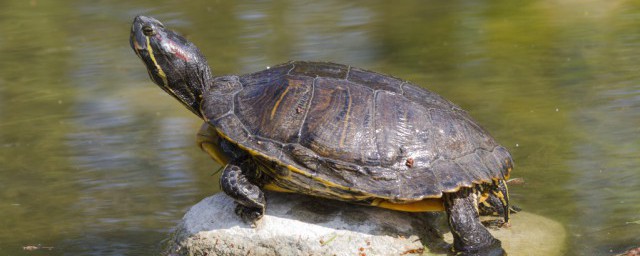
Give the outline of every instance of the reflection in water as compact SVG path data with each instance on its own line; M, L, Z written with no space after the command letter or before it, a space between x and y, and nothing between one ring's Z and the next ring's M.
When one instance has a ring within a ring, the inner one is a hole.
M295 2L291 5L283 6L276 4L264 3L256 8L255 3L240 5L236 15L242 26L237 40L245 51L240 64L245 67L243 71L250 72L263 69L269 65L273 65L291 60L329 60L342 63L353 64L372 62L375 44L370 37L370 23L375 19L374 14L367 6L348 2L315 1L311 2ZM218 55L214 52L210 58L214 58ZM236 71L239 67L233 67Z
M78 171L74 175L75 182L81 187L81 195L72 208L80 211L82 216L88 216L90 221L82 225L83 231L96 234L90 238L83 238L79 241L66 241L73 244L103 242L102 247L90 248L94 253L123 253L130 249L127 239L135 239L146 231L155 232L159 238L176 222L175 216L179 216L184 210L184 202L193 201L192 196L198 194L195 187L191 186L197 177L193 176L190 164L193 160L185 149L194 146L190 119L184 118L142 118L131 115L129 106L123 100L105 97L81 103L82 114L75 119L75 131L69 134L68 143L73 152L71 158ZM112 234L104 229L117 229L121 235L132 236L123 241L111 238Z
M631 3L619 5L603 2L594 7L593 11L584 15L583 22L574 26L571 43L581 47L574 49L565 75L559 75L566 78L567 93L581 96L572 101L576 106L572 116L578 128L576 132L578 139L571 146L576 155L567 161L572 179L564 187L573 194L568 200L575 202L577 211L576 218L566 222L575 237L572 247L581 252L596 252L603 253L614 252L640 244L640 225L632 223L640 219L640 178L637 174L637 168L640 164L640 98L640 89L637 70L639 56L640 34L631 32L630 19L637 16L637 5L634 12Z
M596 241L602 251L608 250L611 246L624 248L639 243L640 226L637 222L640 218L639 212L640 198L638 189L640 185L637 169L640 164L638 153L640 149L640 85L622 85L608 84L604 86L598 86L589 100L595 104L586 109L577 112L579 122L583 124L584 139L574 147L578 155L576 159L572 161L572 169L576 178L574 184L569 184L569 188L576 192L576 200L583 212L579 216L579 221L570 225L588 224L575 229L582 230L576 235L585 236L579 241ZM584 244L578 244L578 247L588 247Z
M22 246L32 244L55 247L54 254L147 254L155 249L189 206L217 190L217 179L211 175L218 167L194 145L194 136L200 121L149 81L145 69L128 47L129 25L136 13L156 16L200 45L216 74L251 72L293 59L325 60L360 66L404 78L428 87L462 106L514 154L516 165L514 176L525 178L526 184L511 188L513 201L525 209L563 222L571 235L568 252L579 255L608 254L640 245L640 175L640 80L637 61L640 57L639 5L631 1L574 1L477 2L397 2L291 1L269 2L193 1L185 2L119 1L109 3L10 1L0 7L0 159L0 253L21 254Z

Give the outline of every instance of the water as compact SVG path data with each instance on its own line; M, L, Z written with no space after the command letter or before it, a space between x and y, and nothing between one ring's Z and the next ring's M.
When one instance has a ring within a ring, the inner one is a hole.
M128 46L129 25L136 14L155 16L199 45L217 74L246 73L292 59L321 60L340 62L398 76L424 86L459 104L511 151L517 164L513 176L524 178L525 184L511 187L512 200L524 209L561 222L569 232L566 255L610 255L640 244L640 63L640 4L631 1L495 1L488 3L469 1L407 1L399 2L377 1L279 1L273 2L227 1L82 1L62 2L33 0L29 1L0 1L0 255L25 255L24 246L39 245L54 249L32 251L32 255L61 255L146 254L158 252L161 241L192 204L219 190L214 172L219 168L194 145L198 119L150 82L142 64Z

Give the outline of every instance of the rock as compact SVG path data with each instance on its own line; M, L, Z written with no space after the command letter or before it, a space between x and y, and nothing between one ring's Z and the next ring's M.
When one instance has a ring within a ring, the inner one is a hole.
M377 255L446 255L452 238L447 226L444 213L410 213L393 211L372 207L354 205L341 202L294 194L268 193L267 213L254 229L244 223L234 213L235 203L222 192L201 201L189 210L166 245L168 255ZM528 213L521 212L513 216L512 227L491 231L498 239L502 240L504 249L512 255L560 255L564 242L565 232L561 225L548 219Z
M625 253L619 254L614 255L616 256L640 256L640 247L638 247L636 248L631 249L627 250Z

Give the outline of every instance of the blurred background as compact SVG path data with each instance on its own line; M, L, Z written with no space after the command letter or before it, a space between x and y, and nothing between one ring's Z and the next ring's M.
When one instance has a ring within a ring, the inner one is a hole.
M561 222L569 232L566 255L612 255L640 245L640 13L640 1L543 0L539 1L215 1L0 1L0 255L93 255L158 254L162 242L192 204L218 191L217 165L195 146L195 133L201 121L151 82L144 67L129 46L130 23L138 13L155 17L199 45L216 74L236 74L256 71L289 60L317 60L339 62L397 76L428 88L463 107L513 154L516 165L513 176L525 179L525 184L510 186L512 201L525 210ZM25 246L54 247L27 252Z

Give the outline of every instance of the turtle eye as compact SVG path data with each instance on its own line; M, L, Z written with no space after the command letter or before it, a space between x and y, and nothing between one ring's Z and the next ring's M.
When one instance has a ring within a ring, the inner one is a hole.
M148 26L144 26L143 25L142 30L144 34L144 35L148 36L152 36L156 34L154 29L152 27Z

